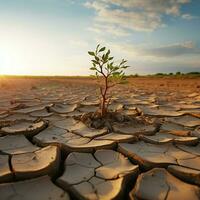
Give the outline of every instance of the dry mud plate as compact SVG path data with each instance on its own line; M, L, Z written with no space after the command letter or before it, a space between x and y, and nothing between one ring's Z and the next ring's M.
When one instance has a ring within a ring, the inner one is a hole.
M74 80L39 80L33 80L30 84L16 85L16 87L1 88L0 99L0 200L67 200L71 199L80 200L120 200L124 199L137 200L193 200L200 199L200 91L195 89L197 81L193 84L191 79L191 88L186 87L183 81L183 87L168 84L165 89L159 87L159 82L153 87L146 87L144 80L139 84L135 83L134 88L131 82L126 85L121 85L114 90L110 103L109 110L115 113L116 120L110 124L111 128L106 127L95 129L80 120L84 114L96 111L99 107L99 98L96 91L98 89L92 80Z

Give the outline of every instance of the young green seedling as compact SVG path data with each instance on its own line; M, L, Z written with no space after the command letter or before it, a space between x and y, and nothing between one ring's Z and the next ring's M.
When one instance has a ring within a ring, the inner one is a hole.
M108 49L107 51L106 47L101 47L98 44L95 50L96 51L89 51L88 54L93 57L92 58L92 64L93 66L89 69L95 71L95 74L98 79L103 79L104 84L100 86L101 102L100 106L101 110L101 116L103 117L107 114L109 102L110 100L107 95L110 88L121 82L125 76L124 70L130 66L126 66L127 61L123 59L122 60L119 64L114 64L116 63L112 60L115 58L110 55L110 50Z

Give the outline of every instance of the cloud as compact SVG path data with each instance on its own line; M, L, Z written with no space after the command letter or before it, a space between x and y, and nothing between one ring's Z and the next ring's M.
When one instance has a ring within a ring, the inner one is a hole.
M181 17L183 18L181 19L190 20L198 18L199 17L188 14L183 14Z
M95 24L106 24L112 26L116 26L121 27L121 29L125 28L125 29L133 31L152 31L164 25L162 18L163 14L164 15L180 16L180 9L181 5L185 4L190 2L190 0L144 0L146 1L140 0L88 0L84 5L89 8L94 10L96 15L95 18ZM182 16L187 18L190 16ZM114 32L116 30L113 30L113 34Z
M139 51L147 55L158 57L174 57L189 54L200 54L200 49L191 41L186 41L188 42L173 44L165 46L163 46L155 48L143 49Z
M114 49L115 47L119 48L132 56L137 56L148 59L149 56L153 61L153 59L158 60L158 59L162 60L172 58L174 58L182 56L193 56L200 55L200 48L192 41L185 41L185 42L166 45L161 46L157 47L148 47L144 45L140 45L124 44L113 44Z
M111 4L120 6L125 8L134 9L139 9L142 11L151 12L159 14L166 14L179 15L180 13L180 6L183 4L191 2L188 0L125 0L127 1L121 0L103 0L104 2L108 2Z

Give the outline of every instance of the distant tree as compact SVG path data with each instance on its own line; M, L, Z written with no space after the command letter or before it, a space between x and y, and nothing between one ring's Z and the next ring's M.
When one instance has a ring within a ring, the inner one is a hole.
M181 72L176 72L176 75L181 75Z
M154 75L159 76L164 76L164 73L157 73Z
M173 73L169 73L170 77L171 76L175 75Z
M123 59L122 60L119 64L115 64L114 60L113 62L114 57L110 55L110 50L108 49L107 51L106 47L100 47L100 45L97 45L95 51L89 51L88 54L93 57L92 58L92 64L93 66L89 69L95 72L95 76L99 79L103 79L103 84L100 84L101 104L100 103L101 112L101 116L103 117L107 114L109 102L110 100L107 95L110 88L111 88L122 81L125 76L124 70L130 66L126 66L127 61Z
M200 72L190 72L186 74L190 75L199 75L200 73Z

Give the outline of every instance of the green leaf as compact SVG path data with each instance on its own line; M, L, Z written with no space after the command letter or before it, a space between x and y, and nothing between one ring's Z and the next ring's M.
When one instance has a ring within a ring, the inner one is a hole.
M125 69L129 67L130 66L123 66L120 68Z
M113 67L114 72L115 71L119 70L119 67L117 66L115 67Z
M96 68L95 67L91 67L90 70L96 70Z
M96 60L92 60L93 63L98 65L99 64Z
M103 47L98 51L101 52L105 50L107 48Z
M108 58L106 54L104 54L102 58L105 64L106 63L108 62Z
M106 54L107 58L109 56L110 52L110 50L108 50Z
M96 55L95 57L96 61L99 61L99 59Z
M88 51L88 54L92 56L95 56L95 53L91 51Z
M121 65L122 65L128 61L125 60L123 58L120 64Z
M96 48L96 52L97 52L100 45L99 43Z
M107 60L111 60L115 57L111 57Z
M110 51L109 49L105 55L104 61L106 62L108 59L110 52Z
M112 74L113 76L117 76L121 74L118 72L113 72Z

